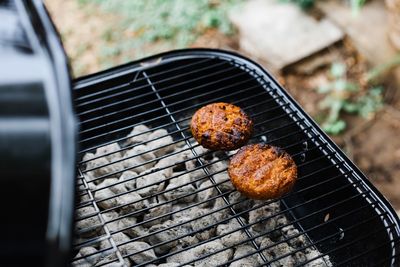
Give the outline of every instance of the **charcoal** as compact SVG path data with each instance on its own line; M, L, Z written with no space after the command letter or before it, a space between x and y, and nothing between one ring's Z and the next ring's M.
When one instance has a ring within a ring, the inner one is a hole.
M235 204L233 206L233 207L236 212L242 212L251 209L254 205L254 201L247 198L239 192L237 191L233 191L235 192L230 193L228 199L229 197L229 203L233 204ZM233 203L238 203L236 204Z
M99 262L95 265L97 266L114 267L128 267L132 266L129 260L125 258L123 264L119 262L119 261L116 255L114 253L106 256Z
M115 219L118 218L118 213L114 211L111 211L107 212L102 214L102 215L105 221L107 228L112 232L114 232L118 230L118 221L114 221L110 222L110 221Z
M147 171L147 170L155 165L155 161L152 161L155 159L155 155L151 152L147 150L149 150L146 146L142 145L138 145L129 150L125 153L124 158L125 160L121 161L122 166L126 169L137 173L141 173Z
M174 247L178 244L180 237L178 240L177 237L190 233L190 229L186 227L180 226L174 227L175 223L169 220L164 222L164 223L153 226L149 229L149 233L154 233L152 232L161 231L157 233L150 235L147 240L148 240L150 244L154 246L160 243L167 242L169 243L158 246L154 248L155 252L159 255L162 255L167 253ZM177 239L170 242L167 241L174 240L172 239Z
M163 172L166 178L168 178L172 177L173 173L173 168L176 163L177 162L178 162L179 157L176 155L172 155L161 159L155 164L154 169L158 171Z
M203 207L209 207L213 205L214 204L214 200L212 201L206 201L210 199L217 195L217 192L213 184L209 179L201 184L199 188L199 192L197 194L197 202L200 202L198 203L205 201L207 202L205 202L199 205L199 207L205 208ZM209 188L204 190L203 189L203 188Z
M117 221L118 225L118 229L124 229L123 232L132 238L140 237L145 235L149 232L141 225L136 225L137 221L136 217L132 216L128 216L128 217L121 218L121 219Z
M164 129L158 129L149 135L149 140L152 140L159 137L163 136L165 136L161 138L147 143L147 145L157 157L159 157L171 152L175 149L175 145L173 145L173 141L172 137L168 135L168 131Z
M173 139L164 128L151 132L143 125L137 125L128 136L126 145L132 146L123 153L118 143L114 143L98 148L95 154L87 152L84 156L86 170L101 167L92 171L86 171L84 179L88 179L88 190L82 183L79 187L81 191L90 190L94 191L94 198L101 210L101 215L111 233L111 237L124 257L125 266L141 264L155 260L156 264L146 264L145 266L173 267L193 261L189 266L208 266L223 265L227 261L244 257L228 265L232 267L247 267L263 264L259 252L249 256L245 255L256 251L236 218L232 218L233 212L240 213L240 219L253 225L246 229L254 236L258 236L254 240L273 267L292 266L313 260L305 266L312 267L332 266L328 256L312 259L321 255L315 247L306 248L309 244L306 238L288 219L281 211L279 200L271 203L249 199L234 189L226 170L228 163L225 159L238 151L209 151L196 143L189 146L184 140L173 145ZM95 257L89 256L75 262L72 266L90 266L104 264L104 266L120 266L116 252L107 239L97 242L95 248L84 248L76 255L85 256L98 250L106 250ZM96 214L95 208L91 206L77 210L77 218L93 213L95 216L77 222L76 226L77 230L88 229L74 239L78 242L83 242L96 236L105 237L100 218ZM173 252L179 252L167 258L167 263L160 263L156 258ZM203 259L199 259L225 247L224 251ZM91 201L89 194L80 196L80 201ZM144 249L147 251L128 256ZM221 190L225 197L217 196ZM106 178L89 182L102 176ZM286 254L290 255L281 259L276 259ZM258 209L245 212L261 205ZM160 140L150 140L159 136ZM93 158L112 153L97 159ZM214 237L219 239L207 242ZM200 241L206 243L196 246ZM141 135L145 130L150 132ZM212 174L207 177L206 171ZM218 183L215 187L212 180ZM193 151L198 155L198 159L194 155ZM164 157L156 161L156 157ZM199 160L206 165L201 166ZM93 229L94 224L100 226Z
M101 188L107 188L113 192L114 194L118 194L127 192L127 190L123 183L116 184L119 182L119 179L115 178L107 178L109 179L105 179L102 183L98 184L97 188L101 190L103 189Z
M224 161L219 160L217 157L214 157L213 159L208 162L212 163L211 165L207 166L207 168L211 174L217 173L218 172L223 171L227 169L227 163Z
M139 194L135 192L131 192L115 197L114 198L115 193L108 188L106 188L95 192L95 198L99 207L100 207L106 210L124 205L121 210L124 214L137 211L145 208L149 205L147 200L142 200L142 198ZM111 198L106 200L102 201L101 200L107 198Z
M213 209L215 212L214 214L215 218L219 221L228 218L230 213L230 210L222 197L220 197L216 199L214 203ZM218 213L217 211L218 209Z
M177 263L182 264L195 260L201 257L212 253L218 250L224 249L224 247L220 241L216 240L198 246L191 249L180 252L167 258L167 262L173 262ZM204 266L204 267L221 265L232 257L233 253L232 249L227 249L203 259L197 260L194 264L194 266ZM182 249L178 247L173 250L176 251Z
M117 144L119 143L113 143L111 144L97 148L95 155L98 156L100 156L106 155L104 157L105 158L110 162L112 162L121 158L122 156L121 151L120 153L121 147ZM105 154L110 154L108 155Z
M117 198L114 198L115 193L110 190L109 188L105 188L95 192L94 197L99 207L106 210L114 207L118 205L118 203ZM103 199L107 199L108 200L103 200Z
M219 189L223 192L231 191L235 189L231 182L227 172L225 170L224 172L218 173L212 176L217 185Z
M297 235L300 233L298 229L297 229L292 225L288 225L290 226L283 227L281 231L283 235L283 236L293 248L300 248L306 246L307 243L306 238L304 235ZM295 236L297 237L292 237Z
M75 258L83 257L85 257L79 260L73 261L72 266L94 266L95 264L101 260L101 253L97 253L97 249L96 249L92 247L82 247L79 251ZM92 256L87 256L90 255Z
M140 241L138 241L134 242L128 243L121 248L123 252L123 254L130 254L135 253L141 251L140 253L129 256L130 260L134 262L133 263L137 264L141 264L147 262L147 261L156 260L157 258L154 251L148 243Z
M121 213L124 214L132 213L134 212L138 215L143 213L145 211L140 211L142 210L148 207L149 207L149 203L147 199L143 199L138 193L134 192L129 192L129 193L119 196L116 198L118 203L118 205L124 205L121 209Z
M147 222L143 225L146 227L150 227L154 225L162 223L165 221L169 220L170 216L170 215L162 216L164 215L172 211L172 206L171 202L165 203L167 201L161 196L157 198L157 201L155 201L149 205L149 209L150 208L148 211L144 216L144 221L147 221L153 218L161 216L161 218L148 222ZM152 209L153 206L157 206L153 208Z
M190 175L186 174L183 174L183 172L179 173L174 173L174 175L181 175L169 181L169 185L166 187L165 191L170 190L170 191L164 193L165 198L168 200L173 200L181 197L183 198L176 200L179 202L189 202L193 201L196 196L197 195L193 193L196 191L195 187L191 184L189 183L192 181Z
M172 220L174 221L178 220L183 221L187 221L196 217L199 212L199 207L197 206L195 206L182 210L187 207L187 204L183 203L177 203L172 206L172 211L174 212L172 215Z
M138 125L133 128L133 129L128 135L129 138L126 141L126 145L145 142L149 139L149 136L150 132L146 132L150 130L147 126L143 125Z
M257 266L263 262L259 254L257 253L252 254L252 255L245 257L233 262L228 266L232 267L250 267ZM239 247L238 245L234 253L233 259L236 259L242 257L251 253L255 252L256 250L253 246L249 245L240 245Z
M307 248L306 250L305 248L305 253L307 260L313 260L306 265L308 267L329 267L333 265L331 264L328 256L320 257L319 258L320 255L317 249L313 248Z
M280 243L276 245L274 243L270 238L264 237L263 241L261 243L262 253L264 254L268 261L274 261L270 263L270 267L277 267L286 266L291 267L296 265L296 259L291 255L285 256L283 255L290 254L295 250L292 248L285 242ZM274 260L277 258L282 256L284 256L284 257L278 260ZM265 247L270 246L272 245L272 247L268 248Z
M136 185L139 190L137 191L141 196L145 197L160 192L164 189L165 184L164 179L165 181L165 177L164 173L160 172L154 171L154 169L150 169L140 174L141 177L137 178L136 183Z
M264 205L249 212L249 223L254 223L254 222L262 220L262 221L253 225L252 224L252 229L258 232L266 232L273 231L276 227L276 219L277 218L273 217L276 213L280 211L279 202L272 202L272 203ZM255 205L260 205L264 202L259 201L255 201Z
M239 230L241 227L237 219L232 219L226 224L221 224L217 226L216 233L217 236L222 236L221 241L224 246L230 247L248 239L248 238L244 230ZM224 235L225 234L235 230L236 230L236 231L230 234ZM245 221L242 217L241 220L245 222Z
M101 224L101 222L94 207L92 206L85 206L87 207L83 207L76 210L76 217L78 218L89 217L82 220L77 221L75 227L76 231L83 231L79 234L83 237L88 237L95 236L98 231L102 228L100 227L93 227Z
M123 185L130 191L135 189L136 187L136 181L135 177L137 176L137 173L132 171L124 171L120 177L120 181L124 181Z
M218 221L214 214L210 214L200 218L197 217L199 217L210 212L210 210L206 209L199 209L196 215L197 219L191 222L191 226L194 232L195 231L201 231L195 234L195 236L200 240L207 240L211 238L215 235L216 227L214 224ZM213 225L215 226L210 226Z
M190 175L191 179L194 183L197 188L199 188L201 184L208 180L209 180L205 173L203 169L199 169L192 171L189 173L188 174Z
M86 170L93 169L95 169L87 172L86 173L90 181L96 179L100 177L107 176L111 174L113 174L118 177L118 172L123 169L120 164L110 164L110 162L105 158L99 158L90 161L86 163ZM99 179L94 182L97 184L103 181L105 179ZM87 154L85 155L89 155L91 154Z

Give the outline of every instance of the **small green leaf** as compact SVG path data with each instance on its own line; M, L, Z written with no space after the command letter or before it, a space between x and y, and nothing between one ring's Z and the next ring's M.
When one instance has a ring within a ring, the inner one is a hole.
M331 123L324 123L322 126L323 130L330 134L336 135L340 133L346 128L346 124L345 121L341 120L336 121Z
M346 71L346 65L342 63L333 63L331 67L331 68L330 72L333 77L338 78L339 78L345 75Z

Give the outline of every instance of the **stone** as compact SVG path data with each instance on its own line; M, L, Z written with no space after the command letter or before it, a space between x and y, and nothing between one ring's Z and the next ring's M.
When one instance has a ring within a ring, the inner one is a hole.
M296 62L317 52L329 46L342 39L344 35L342 30L326 19L316 20L291 3L283 3L279 1L271 0L256 0L245 2L240 10L237 10L230 14L230 18L233 24L239 29L240 37L240 47L249 54L257 58L265 60L271 67L277 70Z
M379 65L385 63L393 58L397 53L396 51L390 43L387 35L388 23L388 16L384 1L368 1L355 16L349 6L335 0L333 1L316 1L317 6L330 20L338 25L349 37L359 52L365 56L372 65Z
M123 185L130 191L135 189L136 187L136 181L135 177L137 176L137 173L132 171L124 171L120 177L120 181L124 181Z

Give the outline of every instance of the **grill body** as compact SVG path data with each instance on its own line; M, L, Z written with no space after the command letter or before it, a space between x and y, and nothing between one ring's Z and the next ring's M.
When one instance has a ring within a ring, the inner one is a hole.
M154 129L165 128L173 139L173 143L184 142L193 159L197 161L197 168L204 172L204 179L210 180L217 193L215 197L223 200L230 217L215 223L221 223L233 218L237 220L249 243L253 245L263 261L260 265L272 266L273 262L265 256L255 241L257 237L250 232L250 226L243 220L255 206L239 211L214 179L209 167L216 163L202 161L196 150L188 125L192 114L199 108L209 103L222 101L236 104L241 107L254 119L255 125L251 143L263 142L284 148L294 159L298 167L299 177L293 192L279 199L280 210L308 241L308 246L317 248L321 254L318 258L328 255L333 266L399 266L399 220L390 205L358 169L272 77L257 64L236 54L214 50L199 49L175 51L159 55L78 79L74 85L75 105L80 120L79 157L111 143L117 142L122 144L134 126L144 124ZM76 205L78 210L88 206L93 207L94 212L85 216L96 218L100 229L96 235L86 239L76 239L75 244L75 255L81 247L96 245L103 240L109 240L110 244L108 250L117 255L109 261L122 263L130 256L125 253L114 236L123 229L111 230L98 201L94 197L99 188L93 190L90 185L95 183L88 175L84 167L87 161L82 160L78 167L78 194L81 202ZM163 263L168 255L146 262L149 263ZM83 260L99 252L75 258L75 261ZM267 200L257 205L268 205L276 200ZM126 217L120 215L114 222ZM140 238L132 238L127 244Z

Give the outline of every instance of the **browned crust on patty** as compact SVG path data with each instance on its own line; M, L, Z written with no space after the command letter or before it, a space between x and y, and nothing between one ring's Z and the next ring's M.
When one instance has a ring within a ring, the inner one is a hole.
M290 155L279 148L265 144L252 144L241 148L231 159L228 171L231 181L238 191L250 198L257 199L272 199L280 197L291 190L297 178L297 167Z
M231 104L219 102L207 105L196 111L192 118L190 126L193 137L204 147L213 150L233 150L238 148L245 144L249 139L253 130L253 123L249 116L240 108Z

